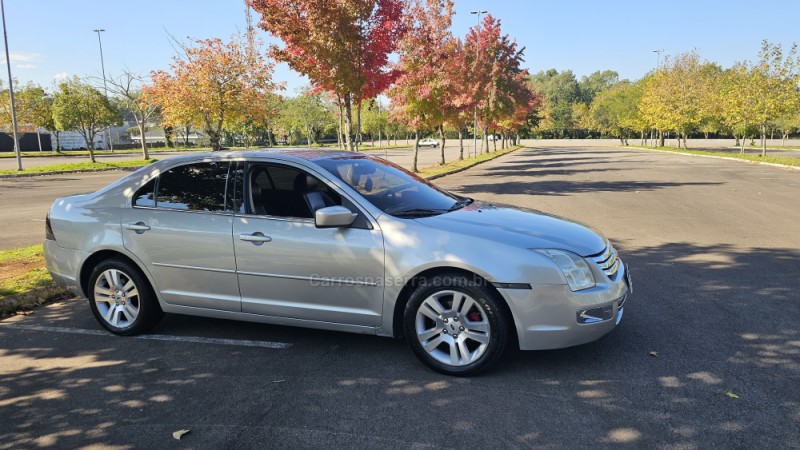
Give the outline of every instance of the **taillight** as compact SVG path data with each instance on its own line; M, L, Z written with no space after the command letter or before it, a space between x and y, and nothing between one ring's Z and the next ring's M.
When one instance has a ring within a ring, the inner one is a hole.
M46 240L51 240L55 241L56 239L52 229L49 214L49 212L46 218L46 231L45 236Z

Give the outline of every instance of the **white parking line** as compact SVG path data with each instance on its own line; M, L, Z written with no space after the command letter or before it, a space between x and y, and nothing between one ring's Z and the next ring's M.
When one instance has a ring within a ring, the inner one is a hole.
M189 343L251 347L255 347L277 349L287 349L293 344L277 342L245 340L213 338L186 336L182 336L160 335L154 334L152 335L143 335L131 336L130 338L135 339L165 341ZM73 328L63 327L41 326L7 323L0 324L0 329L6 328L29 331L35 331L76 334L109 337L117 337L107 332L99 330Z

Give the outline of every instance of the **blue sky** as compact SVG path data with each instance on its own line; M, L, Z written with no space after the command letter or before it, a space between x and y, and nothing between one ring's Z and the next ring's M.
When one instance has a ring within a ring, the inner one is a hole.
M664 49L666 54L675 54L697 48L702 57L726 67L737 61L756 58L762 38L788 47L794 41L800 41L800 4L795 0L727 1L639 1L457 0L453 31L462 37L477 19L468 11L483 8L502 20L503 30L525 47L526 66L533 72L553 68L560 71L570 69L578 76L605 69L617 70L622 78L637 79L656 65L655 49ZM245 28L243 0L138 0L131 2L107 0L4 0L13 74L21 82L33 81L49 88L55 79L68 75L99 76L100 66L97 36L91 29L105 28L102 38L107 74L117 74L125 67L138 72L167 68L174 53L168 34L183 39L188 35L196 38L225 37ZM275 79L286 83L289 94L306 81L284 65L276 67ZM260 32L263 39L270 41L266 33Z

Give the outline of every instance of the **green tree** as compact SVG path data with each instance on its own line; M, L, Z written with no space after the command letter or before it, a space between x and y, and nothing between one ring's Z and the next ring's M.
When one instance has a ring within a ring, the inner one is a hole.
M623 146L628 144L628 139L634 131L643 131L642 122L639 113L638 105L642 94L641 85L623 81L597 94L594 99L589 110L592 125L603 134L618 138Z
M579 94L581 102L588 106L591 104L597 94L610 88L618 83L619 83L619 77L617 72L610 70L606 70L602 71L597 71L587 76L583 76L578 83Z
M94 154L94 141L97 133L108 126L116 125L120 122L118 113L105 96L101 92L76 76L58 83L53 99L53 117L57 128L65 130L74 130L81 134L85 141L92 162L96 162Z
M545 70L531 76L531 80L544 99L547 118L542 125L548 129L556 137L561 138L566 136L569 131L574 128L572 113L572 104L581 101L581 93L579 85L572 71L568 70L560 73L555 69Z

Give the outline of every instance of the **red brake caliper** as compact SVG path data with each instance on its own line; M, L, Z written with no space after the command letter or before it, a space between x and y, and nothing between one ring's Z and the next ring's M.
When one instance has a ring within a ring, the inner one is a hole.
M477 322L481 321L480 313L476 311L472 311L467 314L468 319L473 322Z

